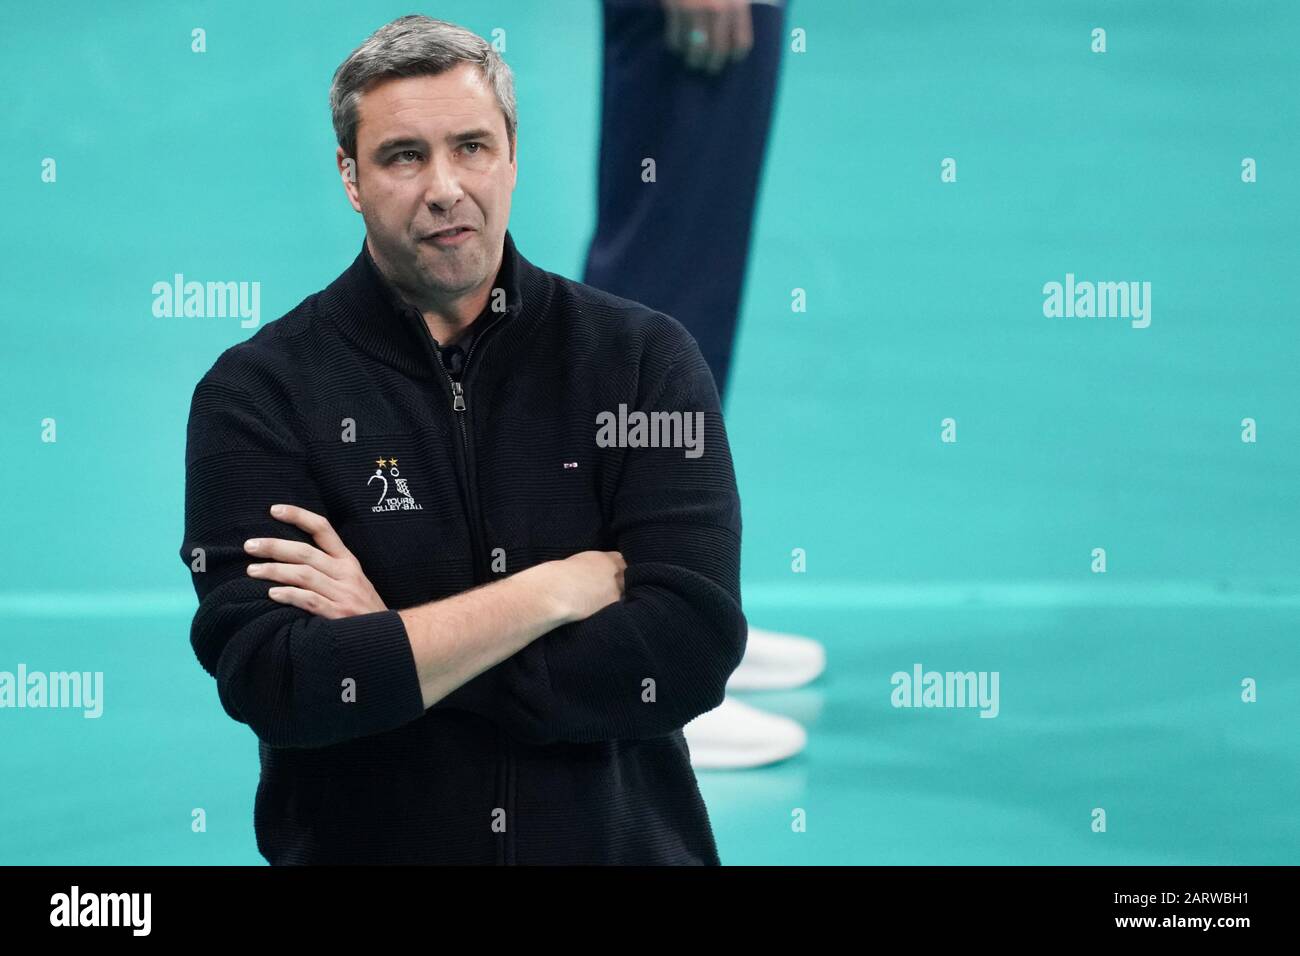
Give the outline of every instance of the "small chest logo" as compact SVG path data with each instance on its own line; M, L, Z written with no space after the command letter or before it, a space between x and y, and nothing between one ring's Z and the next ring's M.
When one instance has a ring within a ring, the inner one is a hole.
M367 482L368 487L376 480L383 482L377 505L372 506L372 512L382 512L402 510L422 510L422 506L416 502L409 489L406 478L400 477L396 458L381 458L376 461L377 469ZM389 493L389 477L393 478L393 484L396 494L391 497ZM388 465L388 474L384 472L385 465Z

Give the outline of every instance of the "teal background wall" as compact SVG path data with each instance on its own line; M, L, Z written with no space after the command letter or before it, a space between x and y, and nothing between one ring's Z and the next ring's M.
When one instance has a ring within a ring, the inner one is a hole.
M828 672L810 688L742 698L805 723L811 740L801 756L761 771L699 774L725 863L1297 863L1300 833L1293 799L1300 790L1300 545L1296 222L1300 222L1300 7L1290 2L792 2L787 27L807 30L807 52L786 52L726 415L744 508L743 585L751 625L812 635L827 646ZM4 294L0 301L0 669L104 671L105 713L0 709L0 863L258 863L251 818L258 759L253 733L227 718L187 642L195 596L180 560L185 426L191 389L221 351L251 334L236 318L154 318L151 285L172 276L261 282L263 325L331 281L354 257L363 229L335 174L326 91L334 68L371 30L414 8L392 3L76 3L11 9L0 48L9 105L1 167ZM510 229L532 262L577 278L593 222L601 14L592 0L450 2L414 10L505 35L520 106L520 172ZM934 670L998 670L1001 714L892 708L890 674L918 662ZM1043 317L1043 283L1080 279L1152 282L1151 323ZM192 28L207 30L207 53L189 52ZM191 808L207 810L207 833L190 832ZM1092 28L1107 29L1107 53L1090 52ZM1107 809L1107 833L1090 831L1092 808ZM1258 702L1242 703L1241 680L1258 680ZM791 312L791 289L807 290L808 312ZM957 159L957 182L939 181L944 157ZM1257 160L1258 182L1242 183L1242 158ZM41 182L43 158L57 159L57 183ZM57 419L57 443L41 442L43 418ZM1240 440L1244 417L1258 421L1258 442ZM806 549L807 572L791 571L791 549ZM1090 570L1095 547L1107 549L1107 573ZM793 809L807 811L808 832L791 832ZM959 440L940 441L941 420L952 417Z

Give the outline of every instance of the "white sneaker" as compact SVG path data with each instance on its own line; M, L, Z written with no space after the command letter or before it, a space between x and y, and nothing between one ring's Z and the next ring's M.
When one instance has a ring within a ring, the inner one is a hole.
M692 767L696 769L739 769L763 766L794 756L803 750L807 741L807 733L799 723L788 718L768 713L727 696L717 708L698 716L682 728L690 753Z
M825 651L821 644L810 638L750 627L745 651L740 664L729 678L725 688L729 691L783 689L799 687L812 681L821 674L825 666Z

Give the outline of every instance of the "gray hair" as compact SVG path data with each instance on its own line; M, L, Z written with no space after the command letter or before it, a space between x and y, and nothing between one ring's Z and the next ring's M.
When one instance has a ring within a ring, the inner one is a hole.
M349 157L356 157L360 97L372 83L383 78L439 75L466 61L475 64L495 96L504 116L511 159L513 159L517 124L517 112L512 71L496 51L481 37L455 24L421 15L405 15L379 28L348 56L335 72L330 91L330 102L333 124L338 143Z

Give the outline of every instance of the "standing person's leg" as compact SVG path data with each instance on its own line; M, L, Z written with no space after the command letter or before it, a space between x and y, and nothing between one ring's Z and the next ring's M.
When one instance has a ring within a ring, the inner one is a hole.
M766 147L784 38L784 4L751 4L752 46L745 57L711 74L693 68L665 42L666 16L658 0L604 0L604 51L598 218L582 281L673 315L694 336L712 370L720 398L725 401L758 185ZM694 767L736 770L770 763L799 753L806 744L806 731L792 719L762 712L727 695L719 707L694 719L684 729ZM751 625L743 660L728 682L728 690L794 687L815 679L824 667L824 651L816 640L758 629ZM690 0L663 0L678 8L677 27L691 23L679 14Z
M712 371L720 396L725 400L760 175L766 149L784 41L784 5L752 4L753 47L743 59L727 64L717 75L690 68L665 42L666 16L658 0L605 0L604 12L604 52L597 226L587 256L583 281L666 313L681 322L695 338Z

